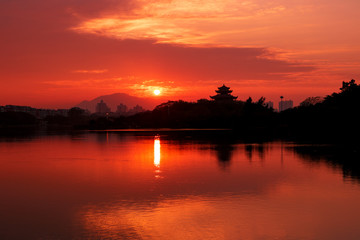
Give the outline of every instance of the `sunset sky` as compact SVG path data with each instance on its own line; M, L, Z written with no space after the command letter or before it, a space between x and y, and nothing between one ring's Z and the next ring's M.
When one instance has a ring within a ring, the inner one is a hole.
M194 100L215 95L214 89L223 84L230 86L239 100L245 100L250 96L255 100L263 96L277 104L280 95L293 100L297 104L309 96L323 96L338 90L342 82L360 78L360 0L354 0L197 0L0 0L0 105L10 104L54 108L72 107L80 101L92 99L98 96L120 92L136 96L160 98L167 100ZM161 90L159 97L152 94L155 89Z

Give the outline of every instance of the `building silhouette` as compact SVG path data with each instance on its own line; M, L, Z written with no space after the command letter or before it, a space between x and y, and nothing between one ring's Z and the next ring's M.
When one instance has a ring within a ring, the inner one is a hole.
M126 105L120 103L117 107L116 115L117 113L117 115L121 115L122 116L127 114L127 109L128 109Z
M21 112L30 114L40 119L42 119L49 116L62 116L67 117L68 115L69 109L56 109L58 110L50 109L40 109L34 108L27 106L7 105L5 106L0 106L0 112Z
M291 100L284 100L286 101L281 100L279 103L279 110L280 112L288 109L293 108L293 101Z
M135 106L127 112L128 115L132 115L142 112L146 111L144 108L139 105L137 105Z
M218 95L210 96L210 98L215 100L216 101L232 101L237 99L239 97L235 96L237 97L231 95L232 91L231 89L230 91L230 87L227 87L224 85L220 87L218 87L218 90L215 90L217 94Z
M97 104L96 109L96 113L103 114L110 113L111 110L103 100L102 100L98 103Z

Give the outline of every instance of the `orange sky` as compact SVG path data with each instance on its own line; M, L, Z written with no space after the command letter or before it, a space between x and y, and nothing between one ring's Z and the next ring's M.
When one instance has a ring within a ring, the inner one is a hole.
M358 12L360 1L356 0L311 0L276 0L272 1L260 0L241 1L237 0L74 0L41 0L0 1L0 82L0 105L10 104L57 108L70 107L85 99L91 99L101 95L122 92L137 96L150 96L155 88L161 89L163 100L194 100L213 96L215 88L225 83L231 87L240 100L245 100L250 96L256 100L262 96L277 103L281 94L297 104L309 96L322 96L337 91L343 81L348 81L359 76L360 54L360 16Z

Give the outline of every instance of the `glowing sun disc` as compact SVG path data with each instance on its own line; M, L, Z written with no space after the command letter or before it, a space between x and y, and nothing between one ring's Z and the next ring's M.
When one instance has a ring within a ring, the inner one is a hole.
M160 94L160 90L156 89L156 91L155 89L153 93L156 95L159 95Z

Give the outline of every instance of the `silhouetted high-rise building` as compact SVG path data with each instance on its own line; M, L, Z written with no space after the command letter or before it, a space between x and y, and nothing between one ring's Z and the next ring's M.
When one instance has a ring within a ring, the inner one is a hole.
M105 114L110 112L111 111L109 107L107 105L102 99L99 103L97 103L96 109L96 113Z
M218 90L214 90L218 93L216 94L218 95L210 96L210 98L215 100L216 101L232 101L239 98L231 95L232 91L231 89L230 91L230 87L227 87L224 85L220 87L218 87Z
M128 115L133 115L137 113L144 112L145 110L144 108L138 105L137 105L128 111Z
M279 104L279 111L283 111L288 109L293 108L293 101L291 100L286 100L284 101L280 101Z
M117 111L115 112L119 115L126 115L127 111L127 106L123 104L121 104L117 106Z

